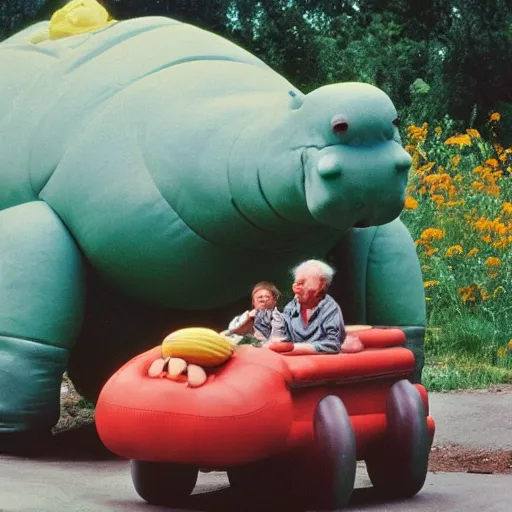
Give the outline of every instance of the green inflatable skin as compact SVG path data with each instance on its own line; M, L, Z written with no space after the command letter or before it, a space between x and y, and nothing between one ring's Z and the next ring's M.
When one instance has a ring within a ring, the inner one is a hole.
M34 44L27 40L49 23L35 24L0 44L0 423L0 433L25 433L52 427L59 417L59 394L61 375L67 368L78 389L92 400L110 374L132 356L161 342L162 336L179 327L203 325L223 330L232 316L247 306L248 290L259 280L274 280L282 289L290 290L290 267L309 257L329 258L338 270L331 292L343 307L346 322L404 326L418 363L415 381L421 377L425 316L422 278L413 241L400 219L411 160L400 143L394 105L384 92L366 83L345 83L321 87L306 96L255 56L226 40L203 30L161 16L120 21L100 31Z

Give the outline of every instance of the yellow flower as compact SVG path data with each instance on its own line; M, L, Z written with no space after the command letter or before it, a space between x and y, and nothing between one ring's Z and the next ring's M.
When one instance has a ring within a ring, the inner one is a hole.
M496 112L493 112L490 117L489 120L490 121L500 121L501 116L500 113Z
M476 248L471 249L467 254L466 257L468 258L473 256L477 254L480 251Z
M440 282L435 280L431 280L433 281L428 281L424 282L424 288L426 288L434 286L438 286Z
M440 137L442 134L442 128L438 126L434 129L434 131L436 135L436 136Z
M488 257L485 262L485 265L489 267L500 267L501 263L501 262L500 258L494 257Z
M487 164L494 168L498 168L499 166L499 164L497 160L493 158L491 158L486 160L486 164Z
M434 228L426 228L422 233L420 237L424 240L432 241L433 240L440 240L444 239L445 231L440 229Z
M456 135L449 138L445 141L445 145L457 145L461 147L465 145L471 145L471 139L469 135L467 134L458 134L460 135Z
M459 245L455 245L448 248L445 253L445 256L450 257L451 257L455 254L462 254L463 250L463 248Z
M494 279L498 277L498 273L491 273L490 275L489 273L489 278L492 279Z
M405 205L404 205L406 209L414 210L415 209L418 207L418 201L414 198L413 197L408 195L405 200Z
M497 353L498 357L502 358L506 356L507 352L507 347L499 347L497 351Z
M466 131L469 136L473 138L480 138L481 136L479 132L475 129L467 129Z
M452 157L452 162L456 167L459 164L461 159L460 155L454 155L456 156Z

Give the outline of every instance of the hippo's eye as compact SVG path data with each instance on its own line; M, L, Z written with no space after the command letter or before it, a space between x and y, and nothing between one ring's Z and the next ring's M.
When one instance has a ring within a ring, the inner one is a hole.
M335 133L342 133L347 131L349 126L347 120L342 116L336 116L332 118L331 123L332 131Z
M397 127L400 125L401 119L400 117L396 117L392 122L393 125Z

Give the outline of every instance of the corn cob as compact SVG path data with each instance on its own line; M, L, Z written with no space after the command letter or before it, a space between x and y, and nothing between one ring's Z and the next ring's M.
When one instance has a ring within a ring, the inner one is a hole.
M166 357L181 358L190 363L202 366L216 366L222 364L230 358L234 350L233 344L225 337L210 329L197 327L178 330L168 335L162 342L162 357Z

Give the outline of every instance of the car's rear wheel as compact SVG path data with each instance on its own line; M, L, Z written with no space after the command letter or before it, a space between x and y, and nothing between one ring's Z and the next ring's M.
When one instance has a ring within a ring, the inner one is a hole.
M368 473L373 485L380 494L395 498L405 498L412 497L420 491L424 484L428 469L428 461L431 443L428 433L424 404L418 391L408 380L402 380L392 385L387 405L387 428L385 440L379 448L366 459Z
M147 502L154 505L164 505L168 506L176 504L191 494L196 484L198 473L198 468L185 465L163 462L153 462L136 460L132 460L131 465L131 473L134 486L138 494Z

